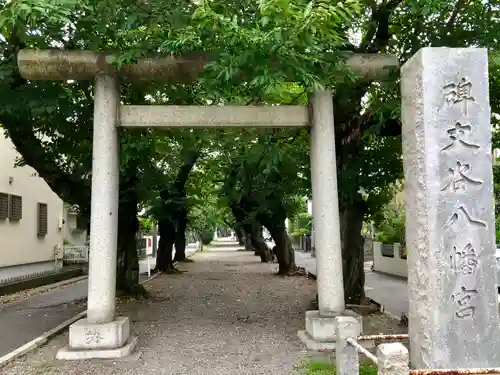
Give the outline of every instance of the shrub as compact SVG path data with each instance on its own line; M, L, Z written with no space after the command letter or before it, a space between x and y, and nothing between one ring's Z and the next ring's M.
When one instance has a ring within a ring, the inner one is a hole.
M384 207L378 219L380 219L375 224L375 241L385 244L401 243L403 247L405 243L405 213L403 205L392 203Z

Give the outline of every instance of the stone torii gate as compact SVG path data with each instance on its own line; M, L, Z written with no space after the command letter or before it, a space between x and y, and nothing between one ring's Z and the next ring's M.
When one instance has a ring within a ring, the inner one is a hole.
M86 80L95 79L91 205L91 225L87 317L71 325L69 331L69 345L58 352L57 359L115 358L129 355L138 341L130 332L129 318L115 316L115 303L119 174L119 151L118 128L171 127L296 127L311 126L311 157L313 206L317 267L317 282L320 310L306 312L306 331L299 332L299 337L312 349L333 348L337 329L334 317L353 314L345 310L343 286L336 169L335 137L332 92L327 90L315 93L310 97L310 106L171 106L167 105L137 106L120 104L119 82L127 81L192 82L199 76L209 58L206 54L187 58L168 56L141 59L136 64L122 65L119 69L108 63L107 54L85 51L35 50L26 49L18 54L18 64L21 75L27 80ZM397 59L389 55L352 54L348 56L345 63L355 73L363 79L376 79L398 65Z

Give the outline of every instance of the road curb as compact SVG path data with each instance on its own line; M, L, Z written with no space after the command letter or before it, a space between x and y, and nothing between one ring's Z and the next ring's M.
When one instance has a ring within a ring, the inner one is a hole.
M162 274L161 272L157 272L157 273L153 275L147 279L140 282L138 283L141 285L146 283L154 279L161 274Z
M88 278L88 275L85 275L77 277L70 279L69 279L62 281L53 287L50 287L51 284L47 285L51 288L47 290L49 290L62 286L64 286L70 284L75 283Z
M0 303L3 305L8 305L12 303L17 301L18 297L17 297L19 293L28 293L32 292L32 295L36 295L45 293L57 288L65 286L79 282L88 278L88 275L82 275L69 279L39 287L25 290L9 295L0 296Z
M152 280L162 274L164 273L160 272L157 272L157 273L153 275L147 279L139 283L141 284L141 285L146 283ZM200 252L201 249L197 249L197 250L188 255L186 255L186 258L189 258L195 254L199 252ZM176 262L172 263L175 265L179 263L177 260Z
M0 358L0 369L15 359L21 356L25 355L43 345L48 342L49 339L59 333L65 329L70 325L80 319L84 318L86 315L86 310L81 312L38 337L1 357ZM159 272L147 279L139 283L141 285L146 283L152 280L163 273ZM199 249L186 256L188 258L199 252ZM82 278L87 278L87 276ZM177 264L178 262L173 263Z

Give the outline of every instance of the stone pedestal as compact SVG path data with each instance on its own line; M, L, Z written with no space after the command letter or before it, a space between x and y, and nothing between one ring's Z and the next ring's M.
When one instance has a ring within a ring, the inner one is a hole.
M129 355L133 350L137 342L137 337L130 337L130 323L128 317L117 317L115 320L107 323L92 323L85 319L81 319L70 326L69 333L69 345L60 350L57 354L57 359L71 360L92 359L96 358L103 359L123 357Z
M302 330L298 332L298 337L308 349L317 351L322 350L335 350L336 346L336 340L338 328L337 319L340 315L332 316L321 316L319 310L306 311L306 330ZM352 317L358 320L360 327L362 327L362 317L350 310L345 310L342 316Z

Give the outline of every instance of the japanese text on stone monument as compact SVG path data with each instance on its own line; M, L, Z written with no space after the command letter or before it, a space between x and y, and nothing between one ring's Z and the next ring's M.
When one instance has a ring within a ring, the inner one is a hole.
M481 149L480 145L471 140L474 132L474 127L468 120L468 105L476 101L472 95L473 85L467 78L463 77L456 82L443 84L444 99L447 104L460 106L461 119L453 119L453 123L446 129L447 141L440 150L449 166L441 178L442 182L441 189L443 193L456 195L455 199L446 200L457 206L444 225L445 230L455 225L461 220L465 220L465 225L480 227L486 227L485 221L473 216L469 207L464 203L460 201L460 194L474 194L474 189L480 189L484 182L474 174L475 167L473 163L473 154ZM468 238L465 246L459 244L466 239L460 237L460 233L450 251L450 271L456 278L457 287L451 297L454 304L454 314L457 319L470 319L474 318L476 310L475 300L479 292L469 284L468 276L474 276L480 266L478 252L474 245L474 238Z

